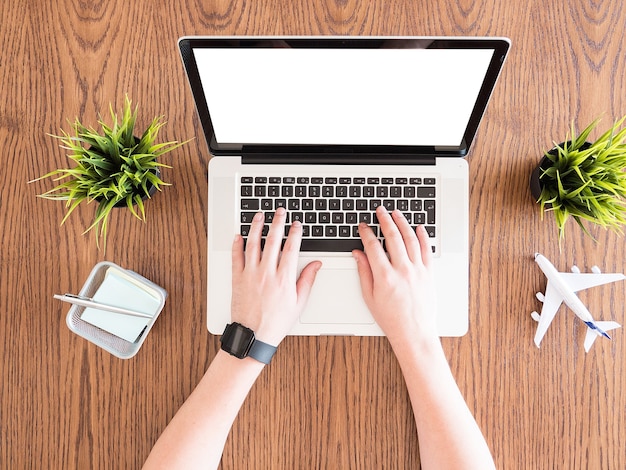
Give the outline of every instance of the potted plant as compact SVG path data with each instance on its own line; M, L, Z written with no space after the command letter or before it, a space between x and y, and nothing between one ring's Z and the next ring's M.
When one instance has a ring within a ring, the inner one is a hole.
M50 135L61 141L60 147L69 151L68 158L75 163L74 167L57 169L48 173L33 181L49 178L62 182L52 189L39 195L41 198L66 201L67 212L61 223L65 222L71 213L83 202L89 203L96 201L97 207L93 221L85 233L95 228L97 245L100 249L100 237L106 243L107 227L111 211L117 207L127 207L134 216L145 222L144 200L149 199L154 192L169 184L160 179L160 168L170 166L158 161L159 157L186 143L174 141L162 143L155 143L158 133L165 123L162 116L156 117L139 137L134 133L137 116L137 107L131 110L131 100L126 96L121 119L114 111L110 104L111 126L107 125L100 117L98 121L100 131L84 126L77 118L73 124L71 133L62 130L62 136Z
M619 129L626 118L626 115L592 143L587 140L593 129L598 125L598 118L577 135L572 123L571 139L557 145L546 153L531 175L531 190L541 208L542 214L549 211L553 213L559 232L559 243L563 239L565 225L570 217L574 219L587 235L591 235L582 222L586 220L606 228L612 229L621 234L621 225L626 223L626 142L626 128Z

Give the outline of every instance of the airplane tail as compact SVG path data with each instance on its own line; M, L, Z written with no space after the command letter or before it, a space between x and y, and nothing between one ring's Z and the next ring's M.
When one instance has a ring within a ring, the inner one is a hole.
M596 322L584 322L588 327L584 343L584 347L586 352L588 352L596 338L600 336L603 336L610 339L610 336L605 332L618 328L622 326L616 322L612 321L598 321Z

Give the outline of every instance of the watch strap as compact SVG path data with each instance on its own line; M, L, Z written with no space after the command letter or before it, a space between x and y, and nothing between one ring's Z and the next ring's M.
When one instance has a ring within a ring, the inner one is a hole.
M252 344L249 350L247 355L264 364L269 364L271 360L277 349L277 347L271 345L255 339Z

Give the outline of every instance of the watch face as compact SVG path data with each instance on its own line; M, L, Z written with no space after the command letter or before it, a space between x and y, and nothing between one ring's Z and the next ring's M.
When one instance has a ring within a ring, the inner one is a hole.
M222 345L222 349L234 356L240 358L246 357L251 345L254 340L254 332L250 329L243 326L237 323L228 325L221 339Z

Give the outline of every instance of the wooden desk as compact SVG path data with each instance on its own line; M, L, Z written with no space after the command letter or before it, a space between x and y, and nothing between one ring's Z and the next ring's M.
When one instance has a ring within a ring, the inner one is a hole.
M448 1L198 1L83 2L79 1L2 2L0 9L0 209L3 217L0 233L0 468L139 468L158 436L197 383L216 352L218 341L206 331L206 171L209 157L176 47L178 36L196 34L483 35L511 37L513 46L469 158L471 177L471 327L465 338L442 340L454 373L501 469L626 468L623 438L626 432L625 330L616 330L613 342L598 340L588 355L582 349L584 327L568 311L558 315L539 350L533 344L535 325L529 313L540 306L533 296L546 282L531 258L535 250L545 253L562 271L574 262L586 268L595 263L607 271L626 271L624 239L596 230L597 245L571 225L560 254L553 220L542 221L528 191L528 177L543 150L564 137L572 119L582 126L604 112L603 126L626 111L625 9L622 1L545 0L524 2ZM402 376L385 338L288 338L250 394L224 450L223 468L416 468L419 462L417 437ZM46 133L56 133L77 115L90 124L114 102L119 109L126 91L139 107L142 124L161 113L170 121L162 136L167 139L197 139L169 156L165 178L174 184L148 204L146 225L121 212L113 216L107 254L97 251L93 235L81 236L94 208L84 208L60 228L64 204L34 199L47 185L25 182L65 163L63 153ZM71 333L63 323L67 308L52 299L53 293L78 290L94 264L104 258L133 269L166 288L171 297L137 357L121 361ZM625 323L626 284L621 283L582 293L582 298L596 316Z

